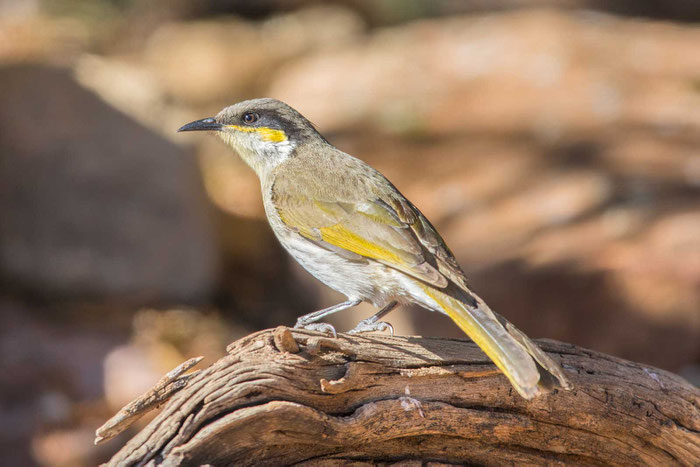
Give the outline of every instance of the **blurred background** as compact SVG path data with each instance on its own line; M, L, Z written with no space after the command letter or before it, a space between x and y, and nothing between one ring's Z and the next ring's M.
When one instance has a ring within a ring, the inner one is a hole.
M432 220L454 251L477 292L498 311L531 336L557 339L676 372L698 384L700 371L700 10L694 0L651 1L401 0L274 1L0 0L0 456L4 465L93 465L110 457L134 431L95 448L93 431L127 402L152 386L162 374L191 356L205 355L204 365L223 355L226 343L259 329L294 323L297 316L342 300L300 269L277 244L264 219L257 177L216 138L203 134L176 134L177 127L243 99L266 96L283 99L312 120L333 144L377 167ZM448 319L422 310L401 309L388 316L398 333L458 337L463 335ZM363 306L331 320L340 330L347 330L374 310Z

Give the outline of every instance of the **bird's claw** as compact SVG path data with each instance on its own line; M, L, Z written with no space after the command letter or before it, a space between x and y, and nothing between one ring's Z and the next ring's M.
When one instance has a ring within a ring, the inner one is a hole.
M390 323L382 321L376 321L374 322L366 320L362 320L356 327L349 331L349 334L357 334L371 332L383 332L389 330L391 336L395 335L394 334L394 328Z
M302 329L319 332L331 334L335 338L337 338L337 334L335 328L331 324L325 323L303 323L297 322L294 327L298 329Z

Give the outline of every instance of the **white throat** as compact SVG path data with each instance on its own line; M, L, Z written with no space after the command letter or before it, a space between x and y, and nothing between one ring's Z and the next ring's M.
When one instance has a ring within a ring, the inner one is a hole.
M271 142L263 140L255 134L233 134L225 131L218 133L222 140L234 149L239 155L256 173L261 179L271 170L289 158L293 152L296 146L293 142L288 139L278 142Z

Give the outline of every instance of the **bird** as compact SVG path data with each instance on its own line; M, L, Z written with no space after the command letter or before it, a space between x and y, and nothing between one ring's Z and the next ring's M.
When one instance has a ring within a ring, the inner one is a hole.
M496 313L469 287L464 273L448 246L431 223L384 175L361 160L342 151L327 141L307 118L286 103L272 98L259 98L240 102L222 109L217 115L185 124L178 131L213 131L250 166L260 179L264 210L276 238L300 265L325 285L346 296L344 302L298 317L295 327L336 334L334 327L320 320L334 313L368 302L378 308L378 313L361 321L350 333L394 330L382 318L399 304L416 304L428 310L446 314L474 341L504 374L518 393L527 400L559 388L568 389L572 387L561 366L511 323Z

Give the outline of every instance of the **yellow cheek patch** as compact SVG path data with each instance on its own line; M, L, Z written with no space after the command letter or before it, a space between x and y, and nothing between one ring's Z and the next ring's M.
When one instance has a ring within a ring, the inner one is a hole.
M284 131L267 127L247 127L236 125L227 125L228 128L234 129L238 131L249 133L255 133L259 134L262 140L268 142L278 143L282 142L287 141L287 137Z

